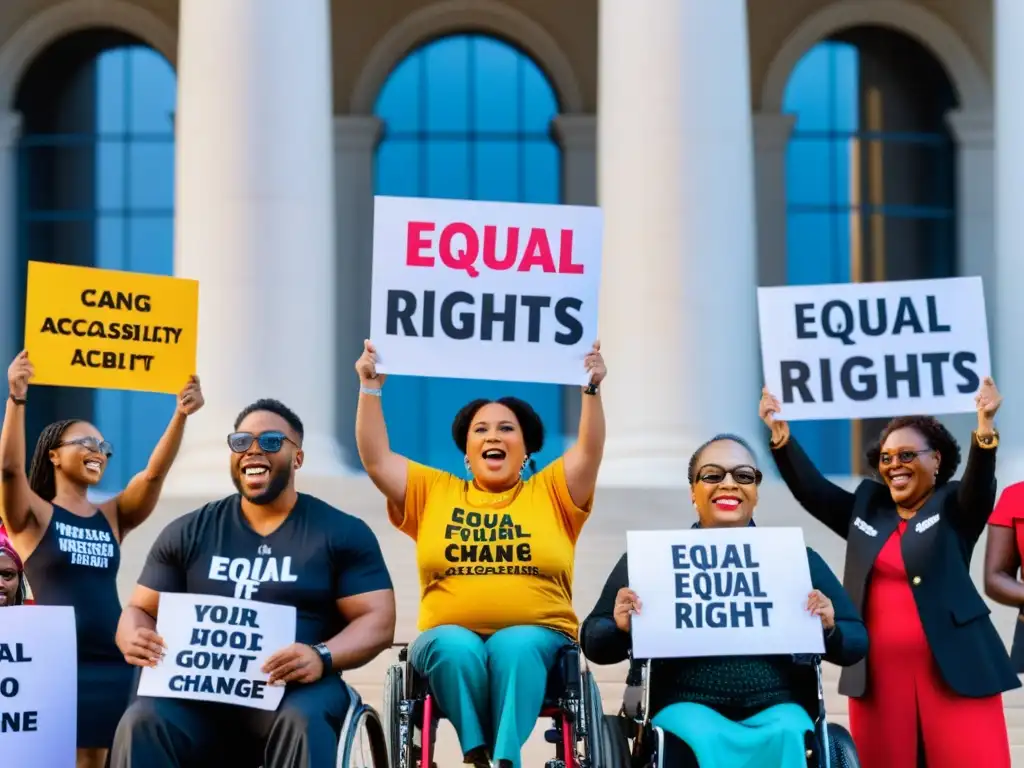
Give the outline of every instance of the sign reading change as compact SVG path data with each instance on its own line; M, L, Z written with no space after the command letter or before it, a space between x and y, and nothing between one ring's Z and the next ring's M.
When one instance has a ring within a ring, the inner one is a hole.
M194 594L162 593L160 597L157 632L167 644L167 653L163 662L156 667L143 667L137 695L209 701L272 711L277 709L285 691L284 686L269 686L261 669L267 658L295 641L296 611L294 607L246 600Z
M25 346L35 370L34 384L174 393L178 393L195 372L198 318L198 281L170 277L30 261L28 265Z
M582 385L590 378L582 362L597 337L597 316L601 263L602 213L593 207L382 197L375 200L371 313L371 336L378 354L377 371L388 373L442 377Z
M990 363L985 304L980 277L929 280L758 288L758 309L765 384L782 405L780 417L788 421L888 417L909 413L949 414L975 411L974 398L982 378L990 374Z
M627 533L629 585L643 603L643 611L631 619L634 658L679 658L704 656L818 653L825 651L821 621L805 609L812 588L806 550L801 528L752 528L692 529L673 531L631 531Z

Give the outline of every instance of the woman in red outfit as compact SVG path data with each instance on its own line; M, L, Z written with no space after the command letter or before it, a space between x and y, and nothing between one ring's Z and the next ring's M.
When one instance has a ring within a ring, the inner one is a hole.
M1011 661L1017 674L1024 672L1024 583L1018 580L1024 549L1024 481L1007 487L1003 492L989 520L985 557L985 591L988 597L1001 604L1017 608L1019 612L1011 649Z
M961 459L957 441L936 419L922 415L891 420L867 456L882 481L865 480L851 493L825 480L791 436L787 423L777 420L781 404L765 390L759 413L771 430L771 452L781 474L794 496L806 510L848 542L843 585L864 617L870 639L867 659L841 672L839 692L850 697L850 721L862 768L981 768L1010 768L1010 754L1001 692L1021 686L989 616L990 610L972 582L968 564L995 502L995 462L998 437L993 418L1002 400L991 379L985 378L977 396L978 428L972 435L967 465L960 481L951 480Z

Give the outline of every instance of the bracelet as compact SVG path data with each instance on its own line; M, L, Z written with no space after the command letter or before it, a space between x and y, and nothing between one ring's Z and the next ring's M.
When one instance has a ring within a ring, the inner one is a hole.
M985 435L981 435L974 431L974 437L976 442L979 447L985 449L993 449L997 447L999 443L999 434L998 430L993 430L991 434Z
M361 386L360 389L360 393L366 395L377 397L379 398L382 397L382 392L380 388L376 388Z
M13 394L9 394L9 400L19 406L24 406L27 402L27 398L16 398Z
M600 391L597 385L593 383L589 383L586 387L583 388L583 394L592 396L597 394Z
M322 643L319 643L310 647L317 653L320 658L323 665L323 676L327 676L333 669L333 657L326 645Z

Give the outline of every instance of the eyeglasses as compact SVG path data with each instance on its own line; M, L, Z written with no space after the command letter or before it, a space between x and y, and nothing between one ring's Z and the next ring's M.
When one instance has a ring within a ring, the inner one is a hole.
M895 456L901 464L909 464L915 461L920 455L934 452L934 449L925 449L916 451L906 450L897 452ZM888 453L880 453L879 460L882 465L889 465L892 463L894 456Z
M749 465L742 465L729 469L716 465L706 465L697 472L697 478L706 484L715 485L722 483L727 475L731 475L736 483L743 485L755 484L759 486L763 478L762 472Z
M60 442L57 447L76 446L85 448L91 452L102 453L108 460L113 454L113 448L112 444L106 441L101 441L94 437L87 436L64 441Z
M260 449L266 453L276 453L281 450L285 441L290 442L297 447L301 447L281 432L277 431L268 431L257 435L247 432L238 432L228 435L227 440L230 449L236 453L243 453L250 449L254 442L258 443Z

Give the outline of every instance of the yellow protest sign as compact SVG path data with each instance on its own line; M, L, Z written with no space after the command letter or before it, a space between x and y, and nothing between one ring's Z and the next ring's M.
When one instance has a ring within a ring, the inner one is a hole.
M25 346L35 371L33 384L173 393L179 392L195 372L198 318L198 281L130 272L30 261L28 265Z

